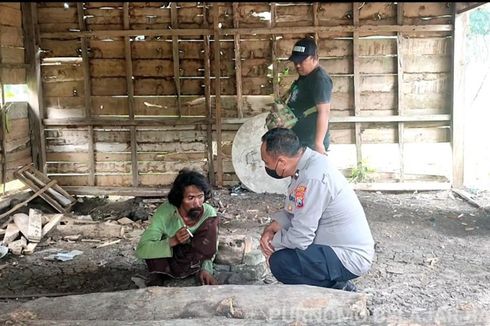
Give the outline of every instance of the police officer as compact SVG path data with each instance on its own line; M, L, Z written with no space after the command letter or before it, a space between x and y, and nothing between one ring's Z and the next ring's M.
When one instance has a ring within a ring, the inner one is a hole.
M284 209L273 214L271 223L264 229L260 242L261 249L268 260L272 274L281 282L287 284L303 284L355 291L355 286L350 280L367 273L371 266L374 254L374 243L364 211L354 191L346 179L333 165L328 157L301 145L298 137L291 129L281 128L274 128L262 135L261 155L266 171L271 177L278 178L291 177Z

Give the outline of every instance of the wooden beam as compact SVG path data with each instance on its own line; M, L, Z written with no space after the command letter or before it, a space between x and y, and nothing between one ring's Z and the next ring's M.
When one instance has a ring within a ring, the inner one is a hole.
M213 3L213 19L214 41L214 65L215 85L214 83L215 91L215 106L216 140L217 145L216 174L217 172L216 180L216 184L219 188L223 186L223 179L222 150L221 145L222 147L221 116L221 87L220 66L221 68L220 59L220 30L218 25L219 23L219 3Z
M359 32L357 28L353 31L353 76L354 102L354 116L360 116L361 98L360 86L361 88L359 69L360 71L359 50ZM356 122L355 125L355 134L356 156L356 160L358 166L362 164L362 145L361 128L360 124ZM360 9L359 7L360 3L356 2L353 2L353 24L356 28L359 24L359 13Z
M173 60L174 76L174 82L176 87L177 99L177 104L178 114L180 118L182 114L181 94L180 73L179 51L178 44L178 35L172 35ZM171 23L172 29L178 29L178 20L176 2L171 2Z
M165 196L169 193L169 188L158 188L136 187L98 187L76 186L63 186L65 190L66 190L73 195L91 195L95 194L102 195L112 195L127 196L150 197L160 197Z
M452 152L453 186L460 187L464 185L464 134L465 112L465 51L465 37L468 26L468 14L458 15L454 14L453 21L454 21L453 44L453 77L452 100Z
M205 95L205 103L207 114L208 122L206 126L207 138L207 148L208 178L211 185L216 185L215 178L215 174L213 152L213 131L212 114L211 93L211 89L210 76L211 72L210 61L210 35L203 35L204 43L204 58L205 88L204 87ZM204 27L208 27L208 13L207 6L205 3L203 7Z
M192 36L213 35L215 31L208 29L154 29L150 30L105 30L91 31L69 32L45 32L40 35L41 38L51 38L55 39L60 38L91 37L111 37L134 36L142 35L147 36L170 36L174 35L185 36ZM355 30L354 26L320 26L316 27L312 26L299 27L251 28L225 29L218 30L218 35L253 34L259 35L276 34L296 34L319 33L333 35L341 33L351 33ZM409 32L448 32L452 31L452 25L443 25L406 25L402 26L396 25L364 25L357 28L360 33L366 33Z
M485 208L485 206L474 199L470 193L462 189L452 188L451 190L459 196L467 201L472 205L478 208Z
M90 119L91 113L92 104L91 93L91 88L90 69L88 53L87 46L87 41L86 37L82 36L81 39L81 45L84 75L85 101L84 100L85 108L85 117ZM95 158L94 137L93 126L89 125L88 128L88 168L89 166L88 184L92 186L95 185ZM79 27L81 31L86 31L86 26L84 18L84 14L83 3L77 1L77 10Z
M163 117L141 118L130 121L126 118L108 118L96 117L98 118L82 119L44 119L43 121L46 126L163 126L174 125L197 124L208 124L208 118L188 118L184 117L180 118L174 117Z
M37 3L33 2L22 2L23 21L25 42L25 58L29 66L26 71L26 81L29 91L29 97L28 102L33 114L29 114L31 129L32 155L34 166L45 173L47 172L46 157L46 145L43 121L45 114L41 78L40 52L39 39L35 36L39 35L37 15Z
M453 4L456 8L456 12L457 14L461 14L481 6L487 3L488 2L477 2L469 4L462 2L453 3ZM459 9L459 7L462 6L466 6L463 8ZM459 6L457 5L461 5Z
M280 99L279 75L278 61L277 54L277 42L276 35L272 33L271 37L272 55L272 78L273 91L274 99ZM272 28L274 28L276 23L276 3L270 3L271 18L270 23Z
M403 57L403 34L397 31L397 110L398 115L403 116L404 114L403 87L403 76L404 72ZM404 131L404 123L399 121L398 126L398 130L399 156L400 163L399 178L400 182L404 180L404 137L403 139ZM397 22L400 26L403 24L403 2L397 2Z
M126 76L128 95L128 109L130 121L134 119L134 94L133 71L132 62L131 41L129 36L124 36L125 48L125 54L126 72ZM123 6L123 21L125 30L129 30L129 3L124 1Z
M128 103L129 119L134 121L134 92L133 71L132 62L131 41L129 36L124 36L125 50L126 74L127 89L128 91ZM131 125L130 130L130 137L131 159L131 163L132 183L133 187L137 187L139 183L138 174L137 145L136 132L136 127ZM129 21L129 2L123 2L123 22L125 31L130 29Z
M0 63L0 68L30 68L31 66L30 64L24 63ZM29 42L30 41L26 39L25 42Z
M237 104L237 112L238 118L243 118L242 99L242 80L241 63L240 40L240 34L235 34L234 37L235 64L236 91L237 97L236 96ZM239 28L239 19L238 21L239 14L238 9L239 3L233 1L233 22L234 28Z
M319 26L318 13L319 3L314 1L312 9L313 10L312 15L313 21L313 25L315 28ZM318 32L315 32L315 41L318 46L319 43L319 37Z
M402 116L356 116L334 117L330 117L329 123L383 123L406 122L445 122L443 121L451 122L451 115L447 114L439 114L437 115L424 115ZM229 118L227 119L223 119L223 124L241 124L247 121L250 118L238 119Z
M451 189L451 184L442 182L432 182L422 181L420 182L414 182L392 183L353 183L352 186L355 190L362 191L393 191L397 192L402 191L426 191L443 190L447 190Z

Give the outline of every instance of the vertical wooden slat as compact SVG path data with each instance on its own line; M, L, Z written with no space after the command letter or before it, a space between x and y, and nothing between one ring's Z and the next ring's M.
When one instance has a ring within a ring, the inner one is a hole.
M210 35L204 35L203 38L204 42L203 47L204 45L204 65L205 79L204 77L205 87L204 89L205 93L205 102L207 113L208 122L207 125L207 137L208 159L208 176L209 180L212 185L216 185L215 180L215 176L213 150L212 114L211 95L211 88L210 75L211 71L210 62ZM203 20L204 22L203 27L208 29L208 7L205 2L203 5Z
M240 40L240 35L238 32L234 37L235 64L236 88L237 110L238 118L243 118L242 97L242 82L241 63ZM239 20L238 3L233 2L233 22L234 28L239 28Z
M316 28L319 24L318 19L318 2L314 2L313 5L313 13L312 11L313 17L313 24ZM315 41L318 46L319 43L319 37L318 32L315 32Z
M216 182L218 187L221 187L223 184L223 176L222 153L222 137L221 96L220 69L220 42L219 19L219 3L213 3L213 19L214 41L214 64L215 86L215 106L216 132L217 154L216 169L217 175Z
M401 32L397 32L397 83L398 87L397 100L398 115L404 115L403 87L404 72L403 61L403 36ZM403 183L404 177L404 123L399 121L398 126L398 132L399 154L400 165L399 174L399 181ZM403 2L397 2L397 24L403 25Z
M360 86L359 63L359 3L354 1L353 6L353 23L354 27L353 38L353 69L354 105L354 109L355 116L360 116ZM361 127L360 123L355 122L355 134L356 152L356 156L358 167L362 162L362 148Z
M134 94L133 73L132 62L131 41L129 36L124 36L125 48L126 76L128 95L128 99L129 119L134 121ZM138 172L137 149L136 126L130 126L130 137L131 159L132 183L133 187L137 187L139 184ZM124 29L127 30L129 29L129 3L124 1L123 8L123 15Z
M2 148L1 155L2 161L1 165L2 169L1 173L2 175L1 181L2 185L2 194L5 194L6 189L7 171L7 161L6 138L6 129L5 131L6 122L2 120L7 118L7 113L5 112L3 107L5 103L4 87L2 77L3 73L0 73L0 99L1 111L0 124L1 122L0 134L2 138ZM0 53L0 65L3 61L2 60L1 50Z
M81 39L81 45L83 65L84 72L85 104L85 117L90 119L92 103L91 94L91 86L90 71L88 54L87 49L87 42L86 37L82 36ZM91 186L95 185L95 160L94 137L93 126L89 124L88 129L88 163L89 169L88 184ZM86 31L86 25L84 19L84 14L83 3L77 2L77 8L79 27L81 31Z
M33 161L36 167L45 174L47 173L46 158L46 149L44 127L43 123L44 115L44 106L41 79L41 72L39 44L39 35L37 13L37 3L33 2L22 2L23 22L25 37L24 41L25 49L26 61L29 65L27 69L26 80L29 92L29 105L33 114L29 114L31 127L31 144Z
M176 84L177 100L178 114L180 119L182 113L181 93L180 76L179 50L178 47L178 38L177 34L172 36L173 56L174 78L175 86ZM173 29L178 29L178 20L176 3L171 1L171 25Z
M465 96L465 78L464 69L465 47L464 43L468 25L468 14L457 15L455 9L453 8L453 67L452 111L452 185L455 187L460 187L464 185L464 144Z
M272 65L272 74L273 80L272 78L273 91L274 99L279 99L280 97L279 76L277 56L277 42L275 34L271 34L271 42L272 49L271 53ZM276 22L276 3L271 3L270 6L271 15L270 26L275 28Z

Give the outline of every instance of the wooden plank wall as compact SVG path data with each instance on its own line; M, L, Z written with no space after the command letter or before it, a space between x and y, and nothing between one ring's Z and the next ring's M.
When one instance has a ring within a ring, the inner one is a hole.
M14 179L13 173L18 167L32 162L30 132L27 105L26 103L5 103L4 85L13 84L26 84L26 70L24 48L24 40L22 26L22 19L20 3L6 3L0 2L0 96L2 105L6 104L3 111L2 116L5 120L2 124L0 135L0 160L2 168L0 170L0 183L8 182ZM8 111L4 110L8 107Z
M94 149L94 183L99 187L128 186L150 187L168 185L181 167L192 166L212 174L218 185L235 184L238 180L232 167L231 150L234 136L244 119L269 110L275 94L283 94L297 76L294 67L287 59L295 40L309 35L318 38L321 64L332 77L334 83L331 127L333 144L357 144L359 154L356 160L362 160L362 145L382 143L449 143L452 3L399 3L400 7L393 3L176 3L148 2L84 2L82 8L86 32L80 28L76 3L37 3L39 26L43 56L42 63L48 172L65 185L87 185L91 174L88 160L90 138ZM131 150L133 127L136 141L137 171L132 170ZM84 70L82 39L86 39L88 68ZM87 93L92 105L86 109ZM213 157L213 164L208 164L208 157Z

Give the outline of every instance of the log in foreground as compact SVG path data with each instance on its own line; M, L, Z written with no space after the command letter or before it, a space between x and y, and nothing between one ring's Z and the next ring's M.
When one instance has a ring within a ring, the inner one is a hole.
M0 317L0 319L20 322L19 317L28 315L31 322L35 320L42 321L114 321L128 322L149 321L162 321L188 319L218 318L273 321L275 320L304 322L353 321L366 318L368 312L366 308L366 295L362 293L355 293L310 286L274 284L276 285L229 285L186 287L153 287L136 290L78 295L55 298L41 298L23 304Z

